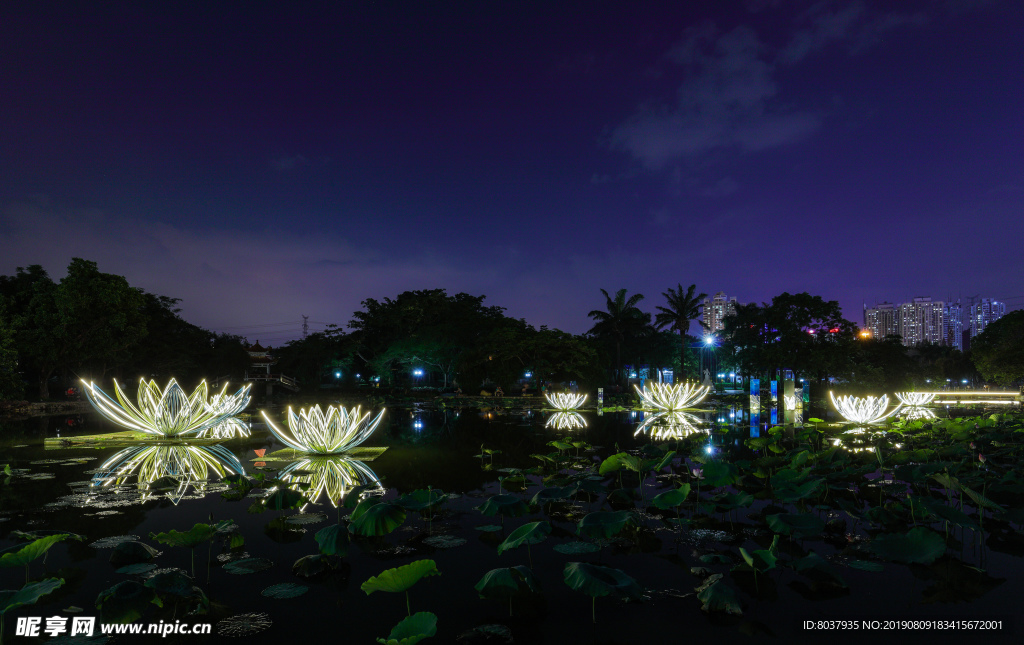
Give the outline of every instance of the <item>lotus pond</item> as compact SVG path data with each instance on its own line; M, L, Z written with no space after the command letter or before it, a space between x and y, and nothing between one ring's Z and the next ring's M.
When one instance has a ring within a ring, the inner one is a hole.
M342 638L349 643L411 643L436 630L426 643L648 643L666 639L800 638L812 643L835 639L837 634L804 629L807 620L1002 620L986 639L1013 639L1015 610L1024 590L1024 479L1018 466L1024 456L1024 420L1015 413L900 421L866 429L812 420L800 426L771 426L731 408L678 419L629 411L556 417L550 412L425 406L390 409L377 433L352 456L310 458L286 453L258 423L249 438L213 444L81 444L56 440L118 431L96 415L44 417L0 424L0 464L10 468L0 479L0 549L4 549L0 589L16 590L56 579L64 581L31 604L10 607L11 595L0 592L6 643L29 641L13 634L17 616L96 616L99 622L200 622L214 625L208 643L243 635L256 642L278 642L288 638ZM941 642L965 635L929 630L919 634ZM146 636L114 636L118 642L146 642ZM160 642L195 641L197 637L171 635ZM857 637L889 638L877 630Z

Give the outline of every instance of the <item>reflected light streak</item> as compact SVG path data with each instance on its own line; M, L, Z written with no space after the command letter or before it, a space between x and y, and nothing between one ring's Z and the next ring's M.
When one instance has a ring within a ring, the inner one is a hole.
M561 411L553 414L546 420L545 427L560 430L574 430L583 429L587 427L585 419L582 415L574 411Z
M636 429L634 436L645 434L655 440L681 439L694 434L708 434L708 430L698 427L701 421L698 417L692 414L680 411L667 411L654 413L643 420Z
M316 456L295 461L280 473L279 478L288 483L290 488L298 489L297 484L302 483L309 484L309 488L302 493L311 503L317 503L322 496L326 496L331 505L335 507L350 488L361 485L374 484L383 492L383 487L376 473L363 462L343 456ZM308 474L292 474L297 471L308 471Z

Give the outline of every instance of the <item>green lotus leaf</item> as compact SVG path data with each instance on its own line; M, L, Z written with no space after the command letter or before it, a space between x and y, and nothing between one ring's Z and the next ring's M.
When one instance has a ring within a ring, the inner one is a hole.
M281 583L266 588L261 591L261 595L268 598L285 599L294 598L303 595L309 590L309 586L293 583Z
M32 561L45 554L53 545L74 535L70 533L59 533L35 539L24 545L16 545L17 549L12 548L0 556L0 567L11 567L28 565Z
M224 520L213 526L202 523L197 523L188 532L181 532L174 530L158 534L150 533L150 538L168 546L177 547L193 548L212 539L222 529L232 525L232 520Z
M525 502L515 495L507 494L500 494L491 497L482 504L476 508L486 516L500 515L510 517L519 517L527 513L529 510Z
M691 489L691 485L687 483L679 486L679 488L662 493L656 496L652 499L652 503L657 509L665 510L677 507L684 503Z
M848 566L855 569L874 572L884 571L884 566L880 563L872 561L855 559L851 559L847 563Z
M343 508L355 508L361 501L361 496L364 492L378 488L378 484L367 484L350 487L345 493L342 502Z
M600 547L596 544L589 542L575 541L554 545L553 550L564 555L575 555L585 553L591 553L599 551Z
M718 495L713 498L715 505L722 510L732 510L740 508L746 508L752 505L754 500L753 496L748 493L741 492L739 493L726 493Z
M731 564L734 560L730 557L723 554L704 554L699 557L699 560L707 564Z
M138 563L121 567L116 570L117 573L129 575L137 575L146 573L157 568L157 565L153 563Z
M530 504L536 506L541 506L556 501L564 500L570 498L576 491L576 486L567 486L565 487L552 487L544 488L537 492L531 500Z
M733 464L715 461L704 464L702 471L703 477L703 484L712 487L719 487L729 485L735 483L739 478L738 469Z
M797 539L820 535L825 526L825 522L815 515L805 513L803 514L778 514L766 516L766 521L769 527L773 532L785 535L789 535Z
M483 577L475 586L480 598L487 599L506 599L521 592L527 592L539 593L541 589L539 581L528 567L524 566L494 569L486 573Z
M846 589L847 585L843 578L829 562L812 551L806 556L796 560L791 563L793 569L819 582L824 582L837 585Z
M942 536L925 527L917 527L904 534L894 533L878 535L870 544L869 548L872 552L882 558L899 562L929 564L933 562L945 552L946 546L945 541Z
M107 623L130 623L138 619L151 603L162 607L163 604L155 590L136 581L128 580L117 584L112 587L101 592L97 598L95 605L100 611L100 622Z
M251 480L244 475L240 474L232 474L224 477L221 481L231 487L231 488L240 492L244 495L248 493L253 487Z
M148 562L156 557L160 552L154 548L140 542L134 541L126 541L118 543L113 549L109 560L112 565L119 567L126 565Z
M697 598L703 603L701 609L705 612L723 612L729 614L738 615L742 614L742 609L738 598L735 589L723 582L719 578L698 588Z
M292 566L292 570L295 575L308 578L312 577L337 569L343 562L339 556L321 554L305 556L296 561Z
M20 590L6 590L0 591L0 615L4 614L9 610L17 607L36 603L40 597L50 593L63 585L65 581L61 578L49 578L41 581L25 584Z
M265 508L275 510L283 510L296 508L300 508L309 502L301 493L287 488L279 488L262 500L262 504Z
M620 570L593 564L578 562L571 562L566 564L563 573L565 583L572 589L596 598L613 594L634 599L641 599L642 591L636 580Z
M620 452L607 457L601 464L599 468L599 474L604 475L619 470L624 466L622 460L625 457L629 457L628 453Z
M345 527L341 525L332 525L322 529L315 534L315 540L319 547L321 553L327 555L334 555L343 557L347 554L349 543L349 533Z
M144 586L153 589L162 595L168 594L182 598L187 598L193 596L193 590L192 579L180 571L176 570L169 570L161 572L145 581Z
M245 575L250 574L268 569L273 566L273 562L264 558L251 557L230 562L224 565L223 572L238 575Z
M383 591L396 593L405 591L421 579L425 577L440 575L433 560L424 559L415 561L399 567L385 570L377 576L372 577L362 583L360 588L368 595L376 591Z
M551 533L552 527L550 523L546 521L527 523L514 531L497 547L498 555L501 555L504 551L518 547L524 544L532 545L542 542Z
M377 642L386 645L414 645L423 639L436 635L437 616L430 612L418 612L405 618L393 628L387 639L377 638Z
M937 516L944 521L952 523L965 528L969 528L975 530L979 530L979 526L972 518L961 511L933 498L921 497L913 496L911 500L915 509L925 508L929 513Z
M632 511L625 510L623 511L598 511L590 513L580 520L577 530L578 534L585 535L592 538L611 538L622 530L625 526L630 524L635 525L635 517Z
M447 500L447 496L442 489L419 489L414 491L399 498L395 503L407 510L416 512L431 511L441 506Z
M348 530L352 533L366 537L379 536L390 533L403 524L407 515L404 509L396 504L372 500L377 503L367 504L370 500L366 500L360 504L351 515Z

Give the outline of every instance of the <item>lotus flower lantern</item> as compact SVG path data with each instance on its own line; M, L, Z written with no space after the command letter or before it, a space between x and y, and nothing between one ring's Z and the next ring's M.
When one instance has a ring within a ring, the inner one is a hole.
M711 391L711 387L693 383L667 384L652 382L645 385L643 391L634 385L637 393L645 405L662 411L673 411L695 406L703 400Z
M262 413L272 433L288 447L304 452L316 454L335 454L344 452L361 444L369 437L379 424L384 414L384 409L371 421L369 412L362 414L359 406L347 411L344 407L328 406L326 413L317 405L307 409L301 409L297 415L289 406L287 414L288 429L279 428L267 416L265 412Z

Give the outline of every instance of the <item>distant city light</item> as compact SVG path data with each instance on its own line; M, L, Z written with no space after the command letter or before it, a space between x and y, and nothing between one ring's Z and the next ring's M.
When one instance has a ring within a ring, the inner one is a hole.
M712 336L708 336L704 338L704 343L709 346L714 344L714 337Z
M335 378L341 378L342 374L340 371L336 371L335 374Z
M418 368L414 370L413 371L413 375L416 376L422 376L423 374L423 370Z
M532 372L526 372L524 376L526 377L524 378L528 378L532 377Z
M711 454L714 452L714 447L710 445L707 445L705 449L706 453Z

